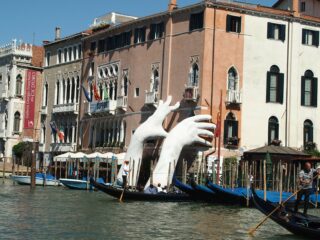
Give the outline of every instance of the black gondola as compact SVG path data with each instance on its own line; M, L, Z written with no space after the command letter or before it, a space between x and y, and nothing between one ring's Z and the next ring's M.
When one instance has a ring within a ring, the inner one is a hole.
M148 194L141 192L137 192L125 190L123 194L123 199L124 201L128 200L143 201L153 201L174 202L184 202L191 201L192 199L188 194L184 193L164 193L152 194ZM120 199L120 197L123 191L123 189L114 187L112 186L98 183L91 179L90 181L93 186L97 189L113 197Z
M305 215L301 213L295 213L287 207L283 207L276 211L270 217L271 219L294 234L313 239L320 239L320 218L315 216L309 215ZM257 209L266 215L270 214L278 205L268 202L270 201L265 201L259 197L253 189L252 191L253 197L253 201Z
M190 195L193 199L198 201L213 202L216 200L215 197L215 193L211 190L206 187L197 184L193 181L191 184L192 185L185 184L180 181L176 178L174 176L173 180L173 184L182 191Z

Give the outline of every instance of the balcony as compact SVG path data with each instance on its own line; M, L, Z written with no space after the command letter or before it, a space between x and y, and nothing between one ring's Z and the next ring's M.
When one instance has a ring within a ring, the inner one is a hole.
M117 101L115 100L104 100L104 101L89 103L88 107L87 108L87 114L97 114L106 113L110 113L114 114L114 112L116 109L117 105Z
M53 108L52 112L55 113L71 113L78 114L79 108L79 104L77 103L67 103L69 104L64 104L54 105Z
M224 140L225 144L225 148L230 149L237 149L239 145L240 140L239 138L235 136L236 137L229 137Z
M196 102L198 100L199 94L199 90L198 86L187 85L185 86L184 99L187 101L192 101Z
M76 151L76 144L74 143L51 143L50 146L50 151L59 152L72 152Z
M117 108L120 109L124 109L122 110L126 111L128 102L128 97L126 96L118 96L117 99Z
M145 104L150 105L157 105L159 101L159 93L154 91L146 91L145 96Z
M41 109L41 114L43 115L47 115L48 113L48 107L46 106L42 106Z
M242 102L242 95L241 91L237 90L227 90L226 95L226 104L241 104Z

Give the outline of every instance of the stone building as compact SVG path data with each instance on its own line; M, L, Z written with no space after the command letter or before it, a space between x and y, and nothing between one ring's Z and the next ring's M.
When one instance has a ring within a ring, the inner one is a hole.
M0 153L2 157L12 158L12 147L20 141L35 141L39 140L40 116L40 104L41 99L42 73L43 49L42 47L33 46L30 44L14 41L4 46L0 47L0 131Z

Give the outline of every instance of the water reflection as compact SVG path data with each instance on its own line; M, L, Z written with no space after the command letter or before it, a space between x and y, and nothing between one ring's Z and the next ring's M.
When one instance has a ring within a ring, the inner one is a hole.
M0 239L117 239L187 239L241 239L245 240L268 239L301 239L294 236L271 221L267 221L257 232L253 238L248 235L248 229L252 227L262 219L263 215L254 209L218 206L202 203L177 203L119 202L103 193L97 192L75 191L65 189L61 187L43 188L39 187L34 191L30 191L29 187L14 185L8 180L5 185L0 185ZM313 214L319 215L320 210L312 210Z

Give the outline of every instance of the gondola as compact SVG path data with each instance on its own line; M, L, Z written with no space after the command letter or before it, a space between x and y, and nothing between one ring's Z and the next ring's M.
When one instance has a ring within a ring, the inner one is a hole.
M208 181L207 186L207 187L216 193L218 199L222 202L229 204L235 204L243 206L247 206L247 196L249 196L249 206L252 206L253 204L251 197L251 193L250 189L248 194L246 188L232 188L234 189L228 188L224 188L221 186Z
M164 193L152 194L148 194L141 192L137 192L133 191L125 190L123 194L123 200L125 201L129 200L140 201L149 201L170 202L183 202L192 201L192 199L188 194L184 193ZM123 189L119 188L109 185L98 183L92 179L90 181L93 186L97 189L109 195L118 199L120 199L121 193L122 195Z
M305 215L301 213L295 213L287 207L281 209L281 208L270 216L272 220L294 234L313 239L320 239L320 218L315 216L309 215ZM259 197L254 189L252 189L253 201L256 208L266 215L270 214L277 206L277 204L272 203L269 201L265 201L260 197Z
M207 188L201 185L199 185L194 182L191 183L191 185L185 184L180 181L175 177L173 179L173 184L182 191L188 194L192 197L193 200L200 201L211 202L215 200L214 197L214 192Z

